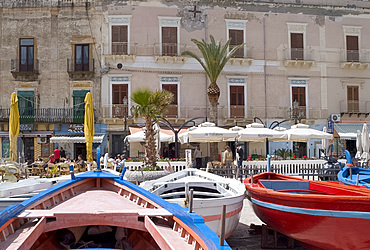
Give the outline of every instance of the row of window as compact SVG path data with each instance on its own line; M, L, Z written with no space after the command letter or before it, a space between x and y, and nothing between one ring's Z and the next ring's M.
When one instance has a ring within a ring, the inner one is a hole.
M19 41L19 63L18 67L20 72L29 72L35 70L35 50L34 46L35 42L33 38L21 38ZM90 71L90 44L74 44L74 50L73 71Z
M21 38L19 42L19 72L34 71L35 69L35 53L34 45L35 43L33 38ZM129 54L129 46L128 25L112 25L111 28L112 37L111 46L112 54ZM161 55L168 56L174 56L179 55L178 38L178 27L161 27ZM73 71L90 71L90 44L74 44L74 57L72 67ZM305 30L301 32L290 32L290 59L295 60L303 60L306 58L304 49L305 43ZM354 34L344 36L346 39L346 61L355 62L360 62L359 43L359 35ZM235 29L231 27L236 26L230 24L230 28L228 30L228 38L231 38L230 45L230 49L245 42L245 24ZM246 56L245 52L245 48L242 47L235 52L234 57L238 57L242 58Z
M159 22L160 26L160 55L165 56L176 56L180 54L179 43L179 19L160 18ZM130 21L130 17L122 18L118 18L110 17L111 27L111 54L130 54L129 27ZM288 23L289 41L290 55L287 57L292 60L306 60L310 59L305 50L306 42L306 24ZM360 27L344 26L345 42L346 54L344 60L351 62L359 62L360 60L359 45ZM236 46L246 42L246 21L240 20L226 20L227 26L227 39L231 39L229 48L230 50ZM246 50L244 46L235 52L234 57L241 58L246 58Z

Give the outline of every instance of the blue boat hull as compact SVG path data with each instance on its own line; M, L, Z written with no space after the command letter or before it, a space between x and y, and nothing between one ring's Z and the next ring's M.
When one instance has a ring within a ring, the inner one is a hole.
M363 186L369 188L370 188L370 169L366 169L357 167L344 167L338 174L337 176L339 181L346 184Z

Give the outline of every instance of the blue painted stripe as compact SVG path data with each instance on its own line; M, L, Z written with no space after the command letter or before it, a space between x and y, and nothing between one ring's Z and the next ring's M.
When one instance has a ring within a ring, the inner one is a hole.
M77 182L90 178L105 178L113 180L141 194L167 210L182 221L186 225L196 233L205 243L209 249L231 249L225 240L225 246L219 246L219 238L209 227L205 225L204 220L201 216L194 214L190 214L184 209L177 204L170 203L161 198L138 186L127 181L119 179L119 176L106 172L95 172L91 171L78 175L75 180L68 180L58 184L42 192L19 204L10 206L0 213L0 226L1 226L14 217L25 210L25 209L39 200L45 198L53 193Z
M310 209L306 208L302 208L286 206L271 203L265 202L252 198L251 197L251 201L256 204L260 206L275 210L292 213L303 214L308 215L319 216L334 217L347 218L366 219L370 219L370 212L345 211L329 210Z

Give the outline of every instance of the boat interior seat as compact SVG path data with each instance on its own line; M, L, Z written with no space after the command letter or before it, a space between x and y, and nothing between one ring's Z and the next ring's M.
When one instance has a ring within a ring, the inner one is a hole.
M265 188L272 189L275 191L292 190L309 190L309 182L307 181L299 181L273 180L261 180L260 182Z
M225 197L225 195L219 193L215 193L205 192L196 191L192 193L194 197L199 196L213 198L218 198ZM176 197L184 197L186 196L185 191L181 191L179 192L175 192L163 194L160 195L161 198L166 199Z

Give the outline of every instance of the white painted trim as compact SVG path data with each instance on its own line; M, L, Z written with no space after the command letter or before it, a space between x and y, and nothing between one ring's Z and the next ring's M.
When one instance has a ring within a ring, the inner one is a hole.
M113 15L115 16L110 16L108 17L109 23L109 42L108 40L109 46L109 54L112 54L112 26L122 26L126 25L127 27L127 53L130 54L130 24L132 15ZM118 21L118 19L122 19L121 21L113 22L111 22L115 17Z
M177 55L180 55L180 23L181 17L164 17L158 16L159 22L159 52L161 56L162 54L162 27L176 27L177 29Z
M160 81L160 90L162 90L162 86L168 84L176 84L177 86L177 101L178 111L177 109L178 115L176 116L181 117L180 112L181 94L180 81L180 77L177 75L159 75L160 79L162 78L160 77L172 77L170 78L177 77L178 79L178 81L170 82L164 82Z
M303 87L305 88L305 92L306 108L306 119L309 119L309 106L308 89L308 79L306 78L289 78L290 92L290 98L289 103L290 101L290 106L291 110L293 109L292 96L292 87ZM306 84L293 84L292 85L291 80L305 80L306 82Z
M303 34L303 46L304 58L307 58L306 51L306 28L308 24L306 23L293 23L287 22L288 30L288 47L290 52L291 50L291 33L298 33ZM290 59L290 54L289 57Z
M128 97L127 95L128 103L128 110L130 110L131 106L131 97L130 99L131 93L131 78L132 74L126 74L128 75L113 76L109 76L109 106L110 108L109 113L111 118L112 116L112 107L113 103L112 92L112 85L117 84L127 84L128 86ZM128 77L129 79L129 81L111 81L112 77Z
M347 41L346 36L357 36L358 38L359 57L359 58L361 62L361 33L362 27L360 26L342 26L343 30L344 40L344 58L346 62L347 60Z
M244 52L244 58L248 57L247 56L246 37L246 22L247 24L248 20L246 20L228 19L225 19L226 25L226 39L228 42L229 38L229 30L243 30L243 34ZM231 50L229 49L228 49L229 51Z
M226 76L227 80L227 101L228 117L229 119L231 114L230 105L230 87L233 86L243 86L244 88L244 101L245 99L244 106L244 118L248 117L247 92L247 77L235 76ZM244 79L245 82L243 83L230 83L229 79L232 79L230 78L235 78Z

